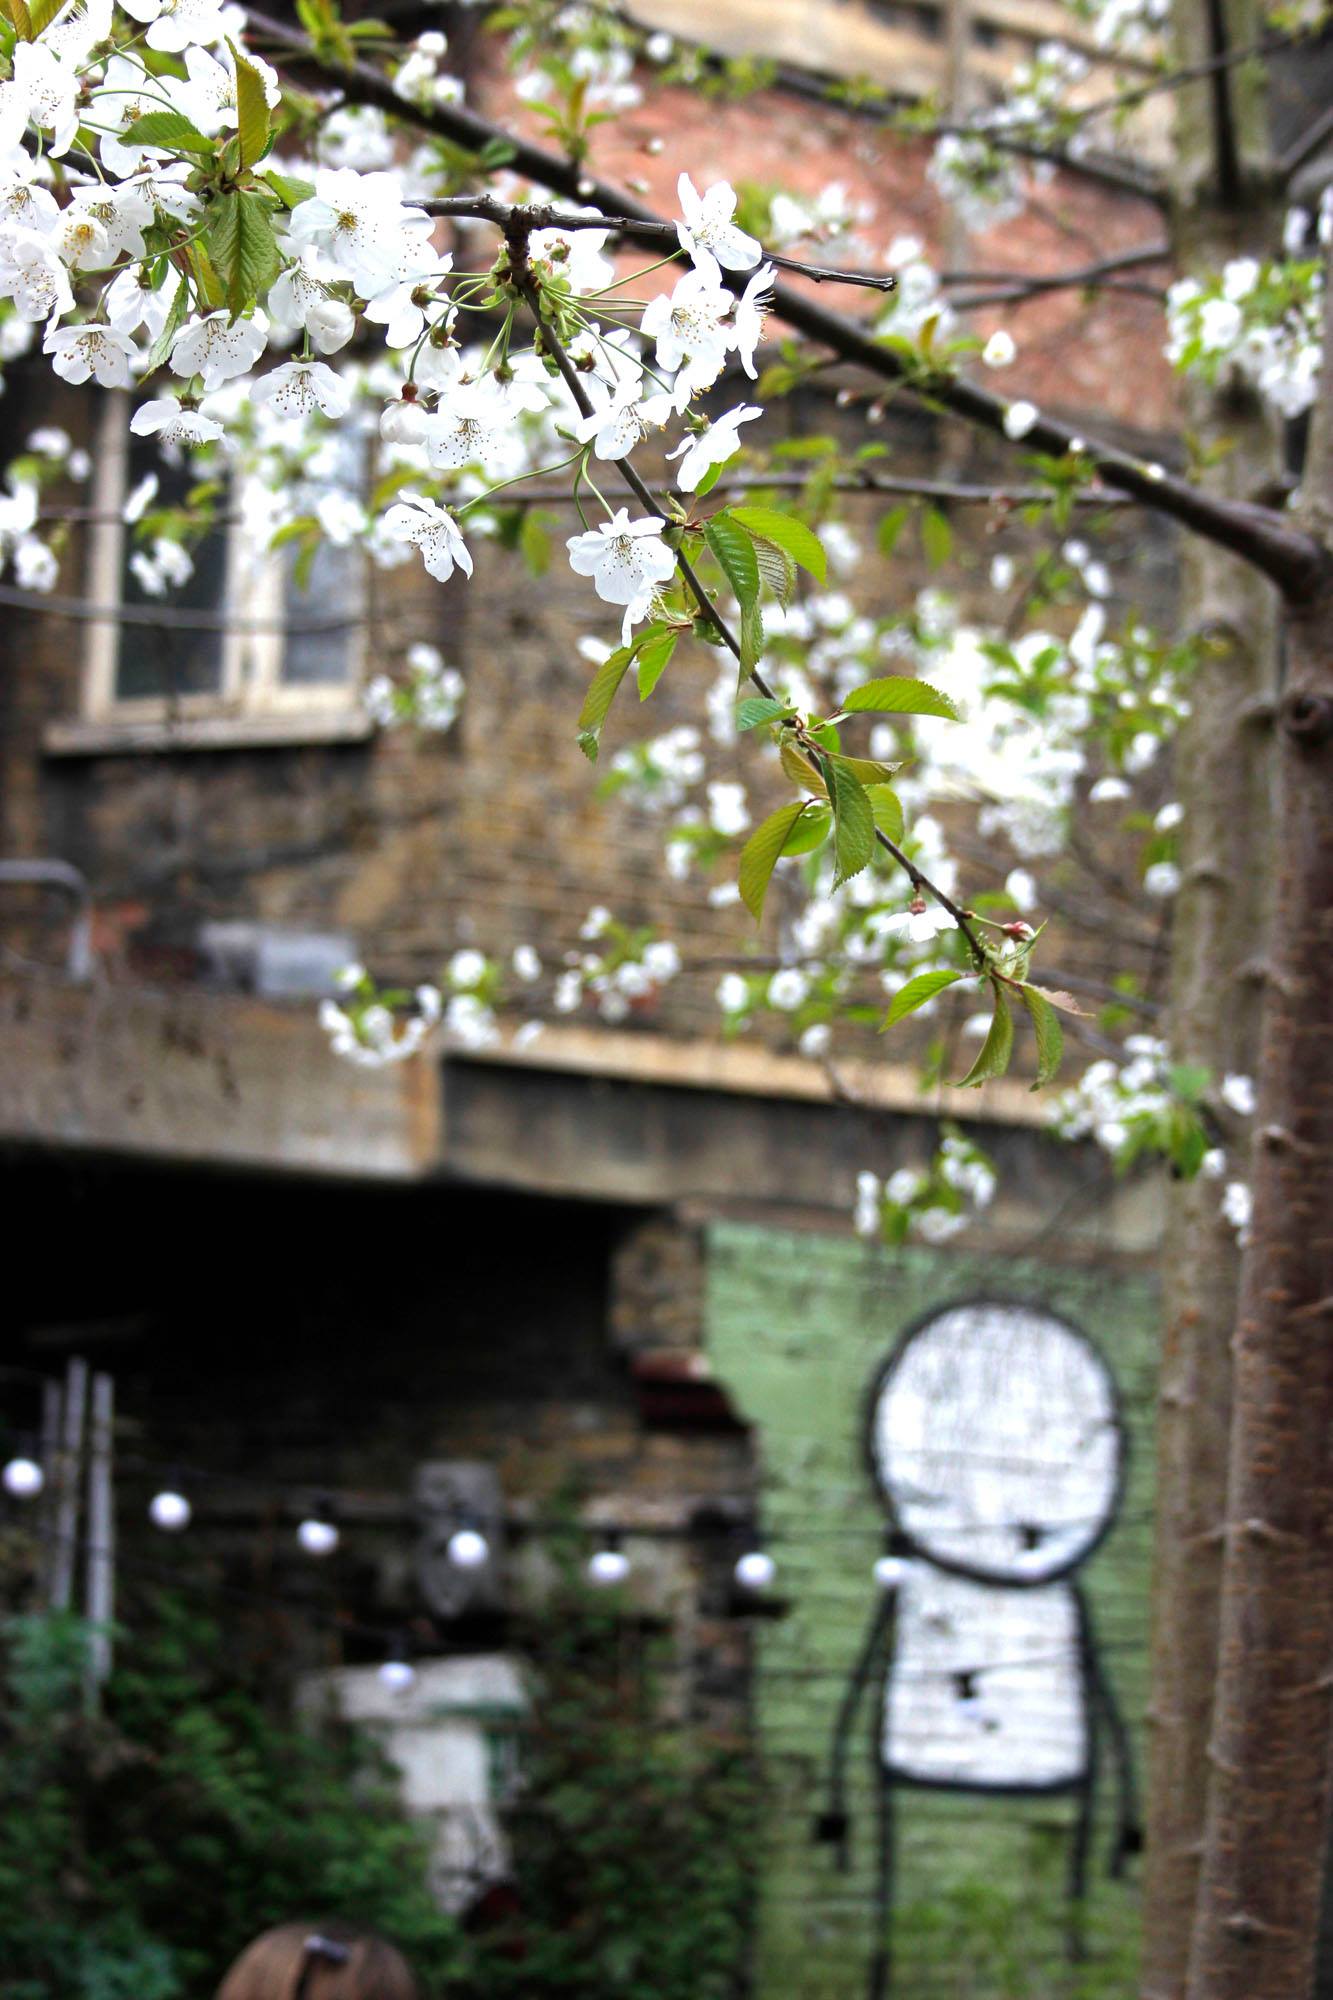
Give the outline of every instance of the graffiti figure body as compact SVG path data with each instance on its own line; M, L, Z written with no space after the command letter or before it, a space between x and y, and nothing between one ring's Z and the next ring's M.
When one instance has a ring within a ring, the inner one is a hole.
M868 1467L889 1519L889 1553L875 1566L880 1595L835 1726L828 1811L817 1821L816 1837L835 1842L847 1863L846 1761L857 1711L868 1688L878 1690L872 1737L879 1825L875 1946L870 1969L870 2000L882 2000L889 1987L896 1789L925 1788L1014 1797L1067 1793L1077 1798L1069 1868L1070 1952L1078 1953L1098 1771L1109 1749L1118 1773L1119 1805L1112 1873L1138 1842L1133 1776L1125 1731L1099 1656L1088 1603L1074 1575L1114 1522L1122 1490L1125 1439L1114 1382L1105 1363L1081 1332L1044 1308L994 1300L948 1306L909 1332L871 1385L867 1431Z

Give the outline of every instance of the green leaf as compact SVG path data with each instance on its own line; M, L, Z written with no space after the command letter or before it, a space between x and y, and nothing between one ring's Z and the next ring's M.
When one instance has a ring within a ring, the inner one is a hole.
M219 141L202 134L184 115L174 111L165 110L146 113L132 123L125 136L133 138L134 142L175 151L195 152L211 156L218 150Z
M953 549L953 534L949 521L937 508L927 506L923 512L921 524L922 544L927 560L931 567L938 568L948 561Z
M270 111L261 74L229 39L227 44L235 63L239 148L241 165L251 167L263 156L269 144L271 127Z
M739 702L736 709L736 725L738 730L743 732L779 720L793 712L788 704L771 697L750 697Z
M994 1013L989 1031L973 1066L963 1078L959 1079L957 1087L978 1086L987 1081L1003 1076L1008 1067L1013 1048L1014 1032L1012 1017L1001 988L992 981L994 997Z
M867 786L867 796L870 800L876 828L897 845L901 840L904 832L904 817L902 805L896 793L888 785L872 784Z
M761 578L774 597L784 606L789 603L796 584L796 566L789 554L775 543L757 535L754 539L755 555Z
M870 712L932 715L950 719L959 719L956 707L950 698L927 683L910 676L887 676L870 681L853 690L842 702L843 711L850 713Z
M918 975L907 982L894 997L880 1024L880 1033L888 1029L964 976L958 970L935 970Z
M890 763L875 759L849 756L837 752L839 760L863 785L883 785L902 768L901 763Z
M637 666L638 691L641 701L646 700L652 692L674 653L679 634L674 628L640 643Z
M288 210L293 209L306 200L313 198L315 191L314 183L297 177L287 175L270 169L262 177L265 184L270 187Z
M176 292L166 320L159 335L152 345L144 373L149 376L164 364L170 352L171 347L188 314L190 297L189 288L182 277L178 276Z
M741 615L739 673L742 682L751 674L761 659L764 645L764 630L761 610L757 597L753 602L743 605Z
M814 532L795 516L762 506L744 506L731 509L732 518L751 533L775 544L822 583L826 580L827 567L825 551Z
M35 0L29 10L33 34L37 38L54 18L64 4L64 0Z
M865 789L840 761L830 759L826 767L835 828L835 887L859 873L869 862L874 851L875 829L872 806Z
M887 557L892 555L903 528L907 521L911 510L909 504L903 504L886 513L881 519L877 534L877 542L880 553Z
M807 801L799 801L780 808L763 821L747 841L740 855L738 881L742 900L757 922L761 917L767 888L777 861L807 807Z
M620 684L634 655L635 647L621 647L611 654L596 671L590 684L578 720L578 744L590 761L596 762L600 735Z
M760 585L757 561L751 537L724 512L711 518L705 525L704 534L707 545L720 564L743 610L757 603Z
M227 304L234 317L254 303L281 267L281 260L268 208L260 196L234 189L215 198L208 211L208 242L210 255L226 292Z
M815 792L822 797L827 797L827 789L823 777L815 767L797 748L791 737L791 732L783 732L780 742L780 761L784 772L794 784Z
M807 802L805 813L795 826L782 848L782 857L797 856L814 851L827 839L832 825L832 813L826 805Z
M1032 1020L1037 1045L1038 1067L1034 1090L1041 1088L1052 1080L1059 1070L1063 1052L1063 1032L1057 1013L1046 998L1034 987L1025 983L1021 988L1021 997Z

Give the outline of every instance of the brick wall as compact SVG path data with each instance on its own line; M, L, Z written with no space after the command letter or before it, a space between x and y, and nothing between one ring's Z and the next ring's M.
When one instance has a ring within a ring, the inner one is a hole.
M720 1223L708 1232L707 1340L712 1364L757 1434L760 1519L780 1571L774 1592L788 1608L762 1627L757 1656L757 1722L770 1793L755 1992L779 2000L849 2000L863 1992L871 1937L875 1820L867 1738L877 1722L871 1693L856 1724L849 1755L852 1868L841 1875L829 1847L812 1843L813 1817L825 1807L833 1725L874 1604L871 1564L883 1548L883 1518L864 1471L863 1430L869 1381L907 1328L927 1312L956 1300L997 1295L1047 1304L1088 1333L1109 1363L1123 1399L1130 1435L1129 1472L1120 1520L1084 1573L1109 1672L1140 1757L1145 1701L1155 1297L1145 1277L1064 1268L1040 1258L966 1255L914 1249L892 1255L824 1237ZM1133 1888L1106 1880L1111 1785L1104 1785L1091 1874L1088 1965L1073 1973L1064 1961L1063 1888L1071 1810L1068 1801L979 1800L962 1795L899 1792L895 1987L917 2000L947 1995L994 2000L1018 1990L1033 2000L1132 1991L1135 1909Z

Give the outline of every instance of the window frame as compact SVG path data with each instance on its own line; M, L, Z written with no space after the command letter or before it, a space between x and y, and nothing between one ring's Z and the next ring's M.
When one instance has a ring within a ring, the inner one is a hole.
M282 717L296 727L303 716L324 727L336 717L359 714L371 609L370 566L364 551L349 546L348 559L360 565L360 610L349 618L346 673L336 681L284 681L286 566L280 551L261 557L247 575L247 553L238 523L229 526L225 581L218 617L221 621L221 668L216 689L172 695L118 696L115 685L125 634L134 628L122 619L122 580L131 538L121 514L129 488L131 392L107 391L98 414L91 531L86 569L88 600L93 608L85 634L80 715L84 725L139 728L193 721L263 722ZM228 608L248 599L247 611L231 622Z

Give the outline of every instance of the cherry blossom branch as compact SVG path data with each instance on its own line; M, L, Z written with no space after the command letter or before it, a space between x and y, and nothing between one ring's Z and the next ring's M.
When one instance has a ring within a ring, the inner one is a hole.
M607 230L630 238L646 247L664 248L669 256L690 261L674 224L665 221L655 225L630 216L560 210L545 204L528 204L525 211L530 229L570 231ZM764 260L820 283L832 282L884 292L898 289L897 275L870 273L802 261L765 249ZM412 204L431 216L485 221L504 230L514 208L490 196L462 196L421 200Z
M775 309L782 320L813 341L934 408L944 408L975 427L1055 458L1065 456L1077 442L1082 460L1108 484L1248 561L1277 584L1290 602L1303 603L1317 596L1333 569L1333 557L1321 543L1270 508L1215 495L1111 445L1087 438L1071 425L1037 414L1017 438L1006 426L1011 404L973 383L946 373L926 375L853 321L833 313L779 280L774 288ZM640 227L650 227L655 248L664 219L617 187L588 176L577 165L459 105L415 106L398 97L389 81L363 62L340 65L319 55L307 37L251 9L247 17L255 34L341 88L348 100L377 106L398 119L477 151L497 142L508 148L510 167L544 186L621 218L620 233L634 241Z
M581 416L592 416L594 407L559 337L542 312L540 296L528 260L528 242L532 223L515 215L505 231L512 281L530 310L543 340ZM877 826L874 835L885 851L904 869L916 893L928 893L950 916L963 935L979 969L984 969L989 961L966 913L937 885ZM742 655L741 644L681 548L674 551L678 569L704 617L708 618L738 663ZM665 521L670 518L627 458L615 461L623 482L651 515ZM776 701L774 690L755 665L750 667L748 677L761 694Z

